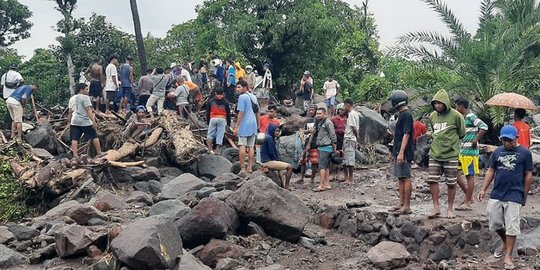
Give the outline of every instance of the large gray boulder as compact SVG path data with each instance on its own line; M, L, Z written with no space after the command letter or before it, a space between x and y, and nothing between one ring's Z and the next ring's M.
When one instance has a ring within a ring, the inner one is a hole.
M169 182L163 186L162 191L162 198L167 199L175 199L182 196L191 191L197 190L205 186L210 186L210 184L189 173L184 173Z
M360 117L360 134L361 142L365 144L370 143L375 143L381 141L387 133L388 125L386 120L379 113L364 106L359 106L354 109L359 113Z
M230 172L232 165L232 163L224 157L220 155L204 154L199 156L197 164L197 169L199 176L203 176L212 179L222 174Z
M280 137L278 141L278 150L282 161L291 164L294 168L298 168L301 157L302 151L302 146L299 134L298 136L296 133L295 135L285 136Z
M234 208L244 222L252 221L260 225L266 231L268 235L284 240L292 242L297 242L300 238L306 224L308 223L311 212L301 199L288 191L281 188L270 179L264 176L259 176L249 181L248 181L239 189L227 199L227 204Z
M429 153L431 145L432 140L430 136L426 135L421 135L423 136L418 137L416 142L415 157L414 163L419 164L426 166L428 165L429 157Z
M137 167L133 167L127 168L127 170L130 174L131 177L136 181L140 181L159 180L160 178L160 172L156 167L148 166L150 167L143 168Z
M93 218L98 218L103 220L107 220L108 219L106 215L93 206L83 205L79 205L77 206L67 210L64 214L69 217L79 224L82 225L87 225L89 220Z
M8 230L13 233L18 241L22 241L31 239L39 235L40 233L39 231L33 228L21 225L15 224L14 225L10 225L8 226Z
M237 174L232 173L228 172L230 173L223 174L213 179L211 183L212 186L216 188L217 191L230 190L234 191L237 190L241 182L243 182L243 179L238 176Z
M104 203L108 204L111 208L112 209L116 209L118 210L125 209L128 205L124 200L123 198L108 191L104 190L101 190L97 192L97 193L90 201L89 203L93 205L97 203Z
M176 220L182 217L191 211L192 209L179 200L166 200L157 203L152 206L149 212L149 216L157 216L159 215L169 219L174 222Z
M392 269L406 266L410 258L410 254L402 244L394 242L387 241L383 241L378 244L370 249L367 254L368 259L376 266L381 269Z
M201 262L201 261L192 255L188 252L184 252L180 257L180 261L175 270L210 270L212 269Z
M58 144L56 139L57 135L49 123L40 123L35 126L35 128L29 131L25 136L26 141L33 147L40 148L44 149L54 155L59 154L58 148Z
M175 223L186 247L192 248L202 244L206 244L213 238L223 238L229 234L234 234L239 225L239 219L235 210L222 201L216 198L205 198L187 214L181 218Z
M95 244L106 239L107 235L107 230L93 231L86 227L81 226L76 224L72 224L64 227L57 233L55 237L56 249L57 255L61 258L73 255L86 253L86 248L93 244Z
M0 245L0 269L4 269L28 263L28 259L26 257L19 253L15 251L10 249L3 245Z
M182 240L173 223L165 219L157 217L149 217L137 221L126 226L122 231L111 243L111 247L117 258L122 262L132 269L138 270L153 269L172 269L176 264L177 257L182 254Z

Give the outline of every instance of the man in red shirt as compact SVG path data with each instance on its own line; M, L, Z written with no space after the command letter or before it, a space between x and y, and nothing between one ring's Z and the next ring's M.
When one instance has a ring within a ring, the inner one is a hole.
M516 109L514 112L514 122L513 126L517 129L518 133L517 143L528 149L530 147L531 137L530 129L529 125L525 122L522 120L524 119L526 115L526 111L523 109Z
M419 115L413 125L413 132L414 130L413 137L413 141L416 142L417 138L427 133L427 129L425 124L422 121L423 115Z

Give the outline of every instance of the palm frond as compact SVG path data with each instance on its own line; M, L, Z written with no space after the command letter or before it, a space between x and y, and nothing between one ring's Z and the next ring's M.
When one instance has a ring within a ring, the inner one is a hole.
M418 45L402 44L404 45L389 47L389 54L396 57L401 57L414 60L428 61L438 59L442 56L435 50L431 50L427 48L423 45Z
M422 0L426 3L435 11L438 13L441 18L446 24L450 30L451 33L458 39L463 39L470 38L471 35L466 31L463 25L448 6L439 0Z
M495 5L492 0L483 0L481 4L480 13L479 26L479 30L484 29L485 29L488 23L494 16L493 14L495 9Z
M457 45L455 41L450 38L446 37L439 33L434 32L422 31L416 32L411 32L401 36L398 39L398 43L405 44L413 42L425 42L431 44L440 48L444 51L454 51L457 49Z

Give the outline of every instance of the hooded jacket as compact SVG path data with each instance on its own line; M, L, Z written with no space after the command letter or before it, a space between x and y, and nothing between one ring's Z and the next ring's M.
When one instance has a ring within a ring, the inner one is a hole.
M235 71L236 69L236 74L235 74L237 82L241 80L241 79L246 80L246 73L244 69L242 68L240 63L238 62L237 61L234 65Z
M280 159L279 152L277 148L276 140L275 136L275 132L278 128L278 126L273 124L270 124L267 130L267 132L265 136L265 140L261 147L261 162L266 163L264 162L273 161L279 161Z
M432 107L435 108L434 103L436 101L443 103L447 109L441 113L435 111L430 114L430 121L431 119L430 129L433 140L429 154L430 157L439 161L444 161L457 160L460 152L460 139L465 136L466 130L463 115L451 107L449 96L445 90L439 90L434 96L431 102Z

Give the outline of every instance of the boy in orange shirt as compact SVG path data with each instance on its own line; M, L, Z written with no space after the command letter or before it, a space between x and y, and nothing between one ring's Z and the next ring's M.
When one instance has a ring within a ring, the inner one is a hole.
M527 123L522 120L526 117L526 113L525 109L516 109L514 112L514 122L513 126L518 130L518 134L519 136L517 139L517 143L528 149L530 145L531 139L530 127Z

